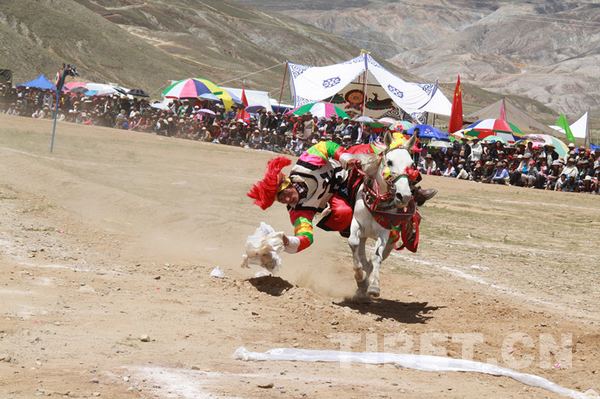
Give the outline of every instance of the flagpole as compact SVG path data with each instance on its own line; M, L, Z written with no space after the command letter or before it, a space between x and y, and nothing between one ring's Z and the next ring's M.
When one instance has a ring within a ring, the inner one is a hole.
M285 66L284 73L281 86L279 99L278 104L278 106L282 106L281 105L282 96L286 78L287 77L288 65L288 61L286 61ZM295 106L295 103L294 104Z
M585 136L584 145L586 148L590 148L591 146L591 141L589 123L589 109L587 113L586 111L586 132Z
M51 137L50 150L50 154L51 152L52 154L54 145L56 129L58 111L59 107L59 90L57 86L56 88L55 93L55 103L53 120L53 124Z
M364 49L360 51L364 56L365 70L363 74L363 102L361 112L361 116L364 116L366 104L366 99L367 95L366 91L368 72L368 66L366 54L367 56L368 52Z

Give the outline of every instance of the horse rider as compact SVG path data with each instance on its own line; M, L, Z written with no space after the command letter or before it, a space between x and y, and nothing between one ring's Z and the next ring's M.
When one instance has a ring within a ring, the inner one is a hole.
M281 170L291 164L291 160L283 156L279 156L269 161L263 179L254 184L247 194L254 202L264 210L268 208L276 201L286 205L294 231L294 236L284 236L283 240L286 252L295 253L304 250L313 243L313 219L319 212L324 215L316 226L328 231L338 231L343 236L348 237L353 213L353 204L350 199L347 182L349 169L360 166L360 161L343 147L333 141L321 141L304 151L287 177ZM421 205L436 194L437 190L431 189L425 190L415 186L414 193L416 202Z

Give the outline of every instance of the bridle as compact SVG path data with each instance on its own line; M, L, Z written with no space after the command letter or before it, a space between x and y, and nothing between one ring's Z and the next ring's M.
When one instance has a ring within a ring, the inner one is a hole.
M402 178L406 178L409 182L409 184L416 182L419 174L418 170L412 165L407 167L406 167L403 173L392 173L388 166L383 166L382 177L388 185L388 192L394 192L394 187L397 181ZM388 153L399 148L398 147L391 149L389 148L385 150L378 155L380 168L381 169L382 162L386 163L387 159L386 157Z
M381 188L376 178L368 175L360 168L353 168L350 173L357 172L363 179L363 198L368 207L371 212L383 212L391 215L398 216L406 214L412 216L416 209L414 206L407 207L413 211L409 213L398 212L397 208L391 203L395 195L395 184L400 178L405 178L410 182L416 182L419 174L418 170L413 166L407 167L403 173L392 173L387 166L381 167L382 162L386 162L386 157L387 153L399 148L388 149L388 148L377 155L379 168L377 173L381 173L382 177L388 186L386 191L382 192Z

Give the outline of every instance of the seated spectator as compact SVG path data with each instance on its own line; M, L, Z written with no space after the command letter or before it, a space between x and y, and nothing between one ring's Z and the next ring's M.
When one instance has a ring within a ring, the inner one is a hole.
M507 169L504 163L505 162L500 161L496 163L496 168L491 179L491 183L494 184L500 184L505 185L509 183L509 181L510 177Z
M558 180L556 181L554 190L557 191L566 191L567 185L568 184L567 175L563 173L562 172Z
M579 172L577 167L575 164L575 158L567 158L567 165L563 168L562 173L566 175L567 182L566 186L561 190L565 191L569 191L574 192L577 181L578 174Z
M438 170L436 162L433 159L432 155L428 153L429 154L426 154L424 158L422 158L419 166L420 172L424 174L431 175L438 174Z
M249 139L249 147L253 149L258 149L261 147L262 143L262 138L258 129L255 129L253 133L251 135Z
M522 185L528 188L534 187L538 179L538 175L539 173L536 164L535 160L529 160L527 171L521 175L521 180Z
M458 163L458 165L456 171L457 171L456 178L458 179L465 180L469 180L471 176L470 175L467 171L465 167L465 160L461 158Z
M554 190L556 182L558 181L562 172L562 162L558 159L553 161L549 170L546 176L546 184L545 188L548 190Z
M45 117L44 111L41 109L36 109L31 116L32 118L41 119Z
M579 191L581 192L588 193L593 193L595 190L594 182L592 176L588 175L587 174L582 181L581 186Z
M547 157L542 157L538 159L537 167L538 171L538 177L536 182L535 185L536 188L541 189L545 188L547 177L549 170L547 163Z
M518 186L522 185L522 180L521 178L522 174L526 174L528 169L528 165L522 154L518 154L516 158L512 161L510 170L509 171L509 177L510 175L509 181L510 185Z
M447 160L446 163L445 168L442 174L442 176L447 177L456 177L457 173L455 168L450 160Z
M483 168L483 164L481 160L478 160L474 165L471 172L471 180L479 182L482 181L484 169Z

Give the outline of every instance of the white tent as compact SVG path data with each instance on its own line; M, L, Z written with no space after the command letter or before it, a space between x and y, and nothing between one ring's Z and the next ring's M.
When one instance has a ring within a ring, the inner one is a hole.
M264 107L268 111L272 111L272 109L268 92L263 91L251 90L244 89L246 97L248 101L248 107ZM223 87L223 89L241 100L242 94L242 89L234 88Z
M449 116L451 112L451 103L436 85L407 82L393 74L384 68L368 54L362 54L357 57L346 62L322 67L314 67L292 63L288 63L292 96L296 107L309 102L327 100L336 103L345 103L344 108L360 112L365 104L365 114L374 118L381 117L397 106L405 112L412 115L427 112ZM342 96L338 94L348 87L351 89ZM362 79L366 74L366 82Z

